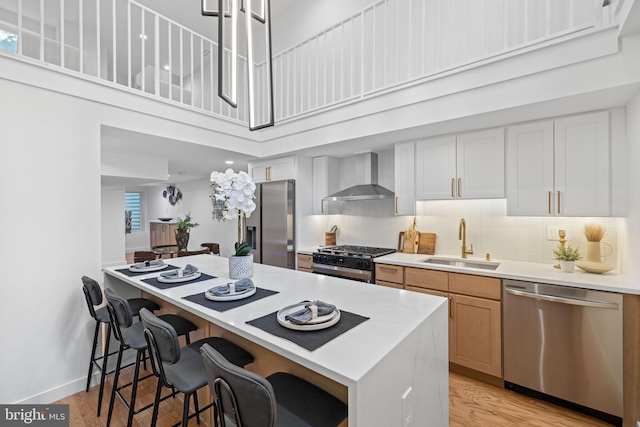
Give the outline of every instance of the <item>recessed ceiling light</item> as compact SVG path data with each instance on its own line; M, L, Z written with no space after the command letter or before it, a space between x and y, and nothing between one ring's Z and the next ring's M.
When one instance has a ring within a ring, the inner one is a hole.
M148 39L146 38L148 37L144 34L140 34L139 37L144 40Z
M232 165L230 164L234 164L234 161L230 160L228 160L224 162L226 163L224 164Z
M164 69L168 71L169 69L170 71L170 69L169 65L165 65L164 68Z

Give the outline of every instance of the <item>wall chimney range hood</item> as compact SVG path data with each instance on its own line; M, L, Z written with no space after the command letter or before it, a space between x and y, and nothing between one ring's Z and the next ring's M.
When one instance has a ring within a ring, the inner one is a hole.
M395 193L377 184L378 178L378 158L376 153L370 152L356 155L356 185L350 187L325 197L322 201L349 201L394 199Z

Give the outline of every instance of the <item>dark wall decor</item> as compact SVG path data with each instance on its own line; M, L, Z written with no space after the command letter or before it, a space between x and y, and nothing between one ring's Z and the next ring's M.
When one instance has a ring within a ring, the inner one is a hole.
M172 206L176 204L178 201L182 199L182 194L180 190L174 185L169 185L163 192L163 197L165 197Z
M130 210L125 210L125 234L131 233L132 229L132 211Z

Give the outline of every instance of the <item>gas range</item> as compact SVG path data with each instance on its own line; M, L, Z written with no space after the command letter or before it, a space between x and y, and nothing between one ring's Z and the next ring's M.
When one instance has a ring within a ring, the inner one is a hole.
M374 283L375 281L375 267L373 258L396 252L396 249L360 246L339 245L338 246L324 247L317 250L313 255L312 272L322 274Z

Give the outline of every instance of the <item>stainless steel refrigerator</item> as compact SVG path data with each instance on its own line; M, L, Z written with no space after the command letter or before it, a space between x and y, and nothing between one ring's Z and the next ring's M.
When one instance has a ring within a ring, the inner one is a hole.
M255 262L270 265L293 269L295 268L295 180L284 180L282 181L273 181L257 184L256 193L256 209L246 221L246 240L251 247Z

